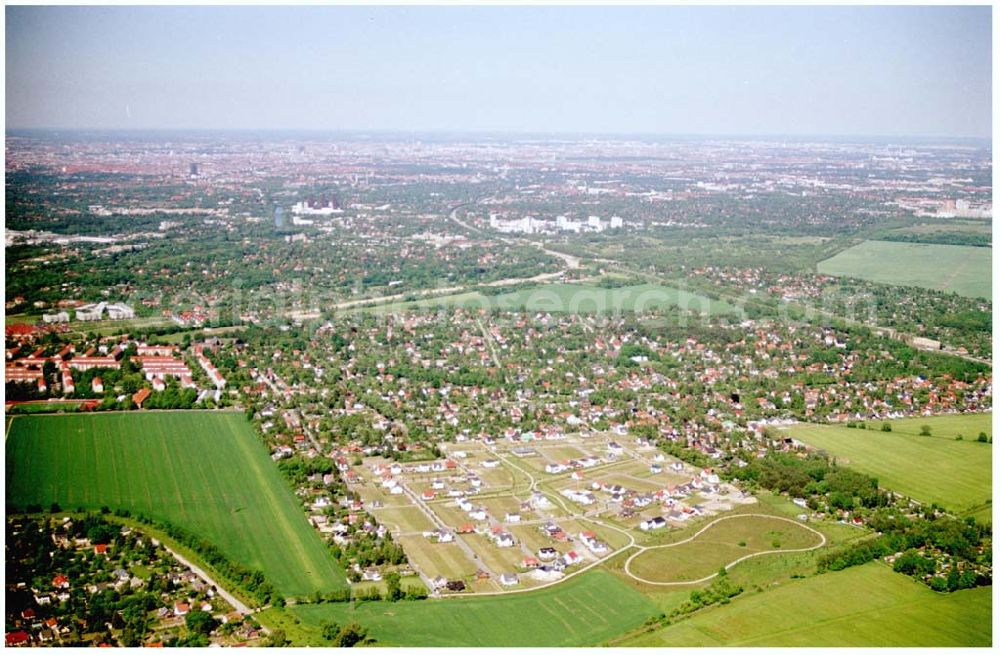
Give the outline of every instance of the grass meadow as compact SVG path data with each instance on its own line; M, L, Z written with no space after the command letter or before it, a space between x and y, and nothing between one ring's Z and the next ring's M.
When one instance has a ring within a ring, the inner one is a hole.
M470 292L403 303L392 309L415 309L430 310L441 307L461 307L473 309L583 314L612 314L661 310L675 307L707 314L724 314L734 311L729 304L676 288L652 284L636 285L611 289L585 284L554 283L491 296L476 292Z
M866 429L847 428L839 425L796 424L788 429L788 434L812 446L825 450L846 466L876 476L880 486L909 496L922 502L936 503L953 511L972 512L988 508L992 490L992 444L976 442L979 431L991 436L991 413L902 419L890 421L892 432L880 431L882 421L869 421ZM922 425L931 427L931 436L920 436Z
M671 625L629 638L615 645L653 647L873 647L936 647L991 646L992 588L984 587L945 594L934 592L924 585L881 564L873 563L793 581L775 589L757 593L749 590L726 605L712 607Z
M876 241L865 241L817 264L818 273L858 278L893 285L914 286L955 293L965 296L992 299L991 282L991 248L963 246Z
M282 594L292 597L339 588L346 584L342 570L320 539L241 412L146 412L15 417L9 425L6 442L6 506L59 504L66 509L121 508L175 524L203 537L240 564L260 569Z
M641 578L656 582L679 582L701 579L716 572L722 567L744 556L768 550L793 550L811 547L820 543L820 537L799 526L784 520L759 516L745 516L725 520L713 525L691 541L674 546L650 549L637 556L630 565L630 571Z

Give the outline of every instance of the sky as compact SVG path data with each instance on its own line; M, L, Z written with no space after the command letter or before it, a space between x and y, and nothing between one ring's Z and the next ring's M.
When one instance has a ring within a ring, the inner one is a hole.
M991 137L991 7L859 6L816 7L596 6L557 7L525 6L420 7L308 6L304 7L6 6L6 128L145 129L273 129L530 132L621 134L816 135Z

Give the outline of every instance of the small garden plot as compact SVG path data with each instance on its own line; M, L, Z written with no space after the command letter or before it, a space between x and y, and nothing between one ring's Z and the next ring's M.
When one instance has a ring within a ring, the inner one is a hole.
M581 531L588 531L596 533L599 540L608 544L610 551L614 551L625 546L629 543L629 538L624 534L616 530L589 521L583 520L576 522Z
M511 491L515 482L515 478L511 471L501 465L495 468L490 469L484 468L479 468L477 472L479 477L482 481L483 487L483 492L488 491Z
M568 460L578 460L588 457L588 454L576 447L564 445L544 447L540 450L543 456L554 462L562 462Z
M409 503L408 497L404 494L400 495L392 495L385 488L368 483L358 487L354 487L366 507L370 507L372 503L379 503L383 506L397 506Z
M459 537L474 550L481 563L497 575L513 572L521 568L522 561L525 555L519 544L512 547L502 548L497 547L486 535L468 534Z
M374 514L379 523L387 526L391 531L403 533L429 531L436 527L421 509L411 505L411 507L394 507L374 510Z
M537 525L530 526L519 526L510 528L510 532L535 555L540 548L545 547L551 547L557 549L561 554L573 549L571 542L558 542L541 531Z
M467 523L475 524L476 522L468 516L468 514L455 505L454 499L448 499L429 503L428 506L433 513L446 525L450 527L453 531ZM473 501L474 506L477 506Z
M664 481L650 480L643 480L632 475L621 473L601 476L600 481L612 485L619 485L624 488L639 493L651 493L663 489L666 485Z
M521 502L512 496L501 496L480 501L480 504L486 508L495 521L503 523L505 520L505 516L509 513L521 515L522 520L529 520L528 514L534 515L534 512L521 510Z
M477 569L476 563L470 559L462 548L455 543L436 544L421 536L403 536L398 540L412 563L422 572L430 578L442 576L448 579L458 579L474 575Z

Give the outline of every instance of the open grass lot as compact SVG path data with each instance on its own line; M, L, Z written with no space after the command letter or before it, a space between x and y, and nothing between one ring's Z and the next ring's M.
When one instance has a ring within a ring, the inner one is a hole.
M47 507L55 501L65 508L121 508L174 523L208 540L237 562L260 570L286 596L304 596L316 590L328 591L346 584L343 572L315 532L241 413L205 412L158 412L16 417L11 422L6 441L6 503L21 507L34 503Z
M992 299L991 284L991 248L962 246L875 241L865 241L817 264L818 273L859 278L893 285L914 286L943 291L952 291L964 296Z
M375 516L379 523L399 532L420 532L433 530L436 526L417 506L405 506L403 507L391 507L373 510Z
M457 543L433 543L428 539L421 536L401 536L396 541L401 544L410 560L419 570L430 577L443 576L449 579L460 579L474 575L477 569L476 563L471 560Z
M608 289L586 284L569 284L555 283L493 296L487 296L477 292L425 299L403 304L402 308L432 309L436 307L460 307L489 310L496 308L507 311L531 311L561 313L594 313L598 314L656 310L677 307L702 313L729 313L734 310L729 304L679 289L661 285L647 284Z
M477 534L464 534L457 537L473 548L481 563L497 574L516 572L520 569L524 554L519 546L502 548L498 547L485 536Z
M598 539L608 544L611 550L616 550L624 546L628 543L628 537L622 533L603 525L597 524L589 520L564 520L558 524L572 537L577 538L581 532L590 531L598 535Z
M743 556L763 551L785 549L793 550L814 546L820 542L819 537L801 527L783 520L756 516L747 516L738 518L727 519L715 524L689 542L670 547L647 550L633 560L630 569L635 574L650 581L667 582L697 580L716 572L720 568Z
M950 594L938 594L925 586L878 563L866 565L795 581L777 589L738 597L731 604L706 610L676 624L627 640L622 646L736 646L849 647L872 646L946 647L991 645L991 587L965 590Z
M877 477L881 486L929 503L935 502L954 511L967 511L980 508L991 499L992 483L992 445L974 441L980 431L991 434L991 413L892 420L893 432L828 425L798 424L790 427L788 434L808 444L825 450L850 467ZM920 425L931 426L931 437L919 436ZM869 422L868 427L880 428L882 422ZM956 434L963 434L963 441L955 441Z
M553 547L561 553L565 553L572 549L572 545L567 542L558 542L549 537L539 529L538 525L514 525L508 529L514 534L519 543L523 543L528 549L535 553L542 547Z
M606 572L592 571L557 586L534 592L504 596L392 603L374 602L359 604L353 612L344 603L294 607L290 611L305 624L318 625L329 619L342 624L357 620L382 645L442 647L447 646L576 646L597 645L615 636L636 628L656 612L656 606L640 593L634 591Z

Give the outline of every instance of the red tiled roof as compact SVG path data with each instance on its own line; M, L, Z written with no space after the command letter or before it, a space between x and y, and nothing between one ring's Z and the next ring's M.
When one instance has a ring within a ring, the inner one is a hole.
M148 388L144 388L133 394L132 399L135 404L139 405L143 402L150 396L151 392Z

